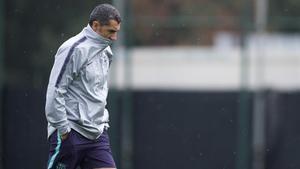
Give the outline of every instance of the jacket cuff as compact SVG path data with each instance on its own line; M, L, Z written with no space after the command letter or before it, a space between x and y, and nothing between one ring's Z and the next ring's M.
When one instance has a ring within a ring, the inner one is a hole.
M71 131L71 128L68 126L62 126L64 127L58 128L58 131L59 135L62 135L67 133Z

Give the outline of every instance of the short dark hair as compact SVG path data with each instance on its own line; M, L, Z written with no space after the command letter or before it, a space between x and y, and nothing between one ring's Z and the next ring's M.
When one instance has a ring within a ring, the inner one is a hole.
M118 22L119 24L121 21L121 17L119 11L113 6L109 4L99 4L101 5L97 5L93 10L90 15L89 21L89 25L92 26L94 20L95 21L99 21L101 25L108 25L110 20L114 20Z

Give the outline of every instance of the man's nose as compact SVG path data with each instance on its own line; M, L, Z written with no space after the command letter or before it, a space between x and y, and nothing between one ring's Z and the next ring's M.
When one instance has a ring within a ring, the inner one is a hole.
M113 34L110 38L112 40L117 40L117 33Z

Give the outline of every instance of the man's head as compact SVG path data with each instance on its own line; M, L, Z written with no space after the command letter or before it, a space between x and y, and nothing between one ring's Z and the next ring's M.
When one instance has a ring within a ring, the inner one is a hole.
M95 32L104 37L105 38L112 40L116 40L117 38L117 33L120 29L121 19L119 11L114 7L112 5L106 4L101 4L97 6L96 6L92 12L91 12L89 20L89 24Z

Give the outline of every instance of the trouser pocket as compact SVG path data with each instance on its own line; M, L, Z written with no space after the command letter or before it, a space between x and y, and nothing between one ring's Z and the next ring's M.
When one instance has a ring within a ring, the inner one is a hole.
M50 141L49 161L48 162L48 169L74 169L76 166L77 161L76 148L74 144L73 137L74 132L72 129L65 140L61 140L60 136L56 133L56 136L52 135L49 141ZM55 141L56 138L56 143Z

